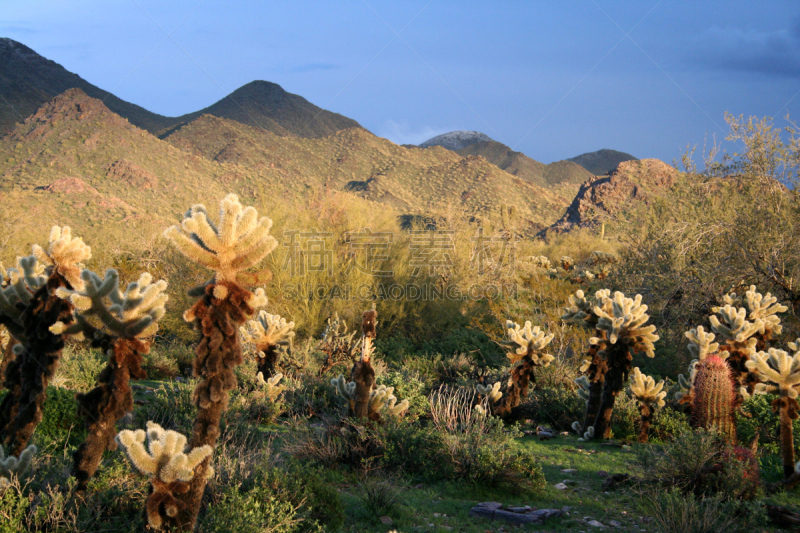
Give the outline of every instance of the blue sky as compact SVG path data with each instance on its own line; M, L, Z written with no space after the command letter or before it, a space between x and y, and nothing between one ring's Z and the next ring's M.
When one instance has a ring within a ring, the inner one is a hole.
M455 129L478 130L540 161L549 162L605 147L672 162L689 146L725 137L724 113L775 117L777 125L785 125L784 115L800 116L800 4L795 1L666 1L637 0L493 1L452 0L254 1L183 0L25 1L2 0L0 36L16 39L100 87L152 111L172 116L204 108L255 78L272 81L320 106L353 118L374 133L399 143L419 143L434 135Z

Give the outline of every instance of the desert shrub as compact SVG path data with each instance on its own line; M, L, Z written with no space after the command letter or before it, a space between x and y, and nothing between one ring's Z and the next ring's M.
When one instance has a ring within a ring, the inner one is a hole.
M190 434L196 414L196 407L192 399L195 383L191 381L186 383L176 382L163 385L148 395L143 405L134 411L137 427L144 427L149 420L161 425L165 430L173 430L185 434Z
M614 406L614 410L611 421L612 435L615 439L630 440L635 440L639 433L639 424L641 417L638 408L638 404L636 400L623 392L618 396Z
M491 366L497 366L507 361L506 360L504 351L482 331L478 329L463 327L456 327L448 330L443 334L422 342L419 348L419 352L430 354L442 354L446 356L457 354L477 354L473 357Z
M143 356L142 367L147 374L147 379L154 380L161 380L172 379L181 374L178 363L168 352L163 350L159 347L154 347L149 353Z
M771 405L776 396L769 394L755 395L744 402L743 409L749 416L745 416L740 413L736 415L737 436L741 443L749 444L758 435L758 445L762 453L767 455L780 453L780 440L779 417L773 411ZM800 419L793 421L794 448L800 447Z
M29 504L28 498L24 496L21 489L18 481L14 480L11 486L3 492L0 492L0 533L17 533L23 530L25 517L28 510Z
M644 506L652 517L658 533L711 533L726 532L733 533L746 530L756 524L752 517L743 516L740 507L724 500L721 495L697 497L691 494L685 494L678 489L666 491L648 492L644 497Z
M758 462L748 449L729 445L718 434L699 429L682 433L672 441L661 446L653 445L640 448L638 456L641 467L646 478L663 486L674 487L686 494L692 494L698 497L709 496L718 496L725 500L752 499L756 494L759 484Z
M389 513L402 503L401 495L406 483L398 476L389 472L374 470L364 474L357 487L356 496L364 509L373 517L384 515Z
M84 421L77 413L77 402L75 398L75 392L63 388L47 387L47 398L43 408L42 420L37 426L34 436L34 441L40 449L77 447L84 440L86 433Z
M243 490L238 484L224 488L208 506L205 514L199 521L198 532L219 533L227 532L234 533L260 533L267 531L278 533L291 533L301 531L297 513L298 508L290 502L275 496L268 488L256 486L249 490Z
M564 387L534 389L529 395L527 401L530 405L531 415L537 424L545 424L561 431L571 431L571 426L574 421L582 419L586 410L585 401L579 397L575 391Z
M341 398L337 396L335 388L331 385L330 380L336 376L334 371L321 377L315 376L306 376L293 388L284 392L284 400L287 413L292 417L308 417L334 414L346 411L346 406ZM342 373L347 376L350 368L346 369L339 369L338 373Z
M87 392L95 387L97 377L106 365L108 359L98 350L91 350L77 344L68 344L64 349L56 375L58 379L63 382L65 387L78 392Z
M377 379L376 385L384 385L388 387L394 387L394 393L400 401L405 400L409 400L409 409L405 416L414 419L428 413L429 407L428 397L425 394L425 384L419 379L419 375L415 372L402 369L398 371L390 371Z
M689 421L687 415L682 412L668 406L656 411L653 422L650 429L650 440L655 441L666 442L690 430Z
M400 334L378 338L375 343L376 351L384 356L385 359L390 362L398 362L402 361L404 357L408 356L416 352L416 344L409 338Z

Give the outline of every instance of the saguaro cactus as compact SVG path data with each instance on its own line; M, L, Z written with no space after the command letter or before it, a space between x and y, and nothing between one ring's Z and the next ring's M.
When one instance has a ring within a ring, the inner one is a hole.
M185 453L187 440L185 436L172 430L165 430L157 424L148 421L147 432L140 430L133 431L123 430L117 435L116 440L123 448L135 468L141 473L149 476L152 488L146 503L146 515L149 527L160 529L167 524L172 522L179 513L185 510L186 504L178 497L189 491L191 482L198 476L198 466L209 459L213 451L212 447L208 445L193 448L189 453ZM207 478L213 476L213 468L207 467L202 474ZM149 444L149 451L144 448L145 436Z
M656 384L654 379L650 376L642 374L639 368L635 367L633 370L632 381L630 388L632 394L637 401L641 417L640 424L640 433L638 439L639 442L647 442L649 431L654 413L656 409L665 405L664 399L667 393L662 390L664 386L663 379Z
M507 390L502 402L492 406L496 415L507 416L527 395L530 384L535 382L534 368L548 366L554 360L554 356L542 352L554 338L553 334L547 335L537 326L532 326L531 321L526 321L524 327L512 321L507 321L506 326L508 336L510 340L509 345L515 348L513 351L507 352L507 356L514 367L512 368Z
M792 421L797 419L800 408L797 399L800 388L800 337L794 342L788 344L789 348L796 353L790 356L786 351L772 348L766 353L762 351L755 354L746 364L748 369L755 373L760 382L754 388L755 394L765 394L770 393L779 395L772 403L772 411L779 412L780 420L780 435L784 474L788 479L795 471L795 463Z
M262 288L253 293L242 287L270 279L269 270L253 274L244 272L258 263L277 246L277 242L269 233L273 222L267 217L259 217L254 207L243 208L235 195L230 194L221 201L219 226L213 224L204 205L195 205L189 210L180 225L169 228L165 233L187 257L215 271L214 278L201 289L191 292L202 296L184 315L184 319L192 323L201 334L194 363L194 374L201 378L194 392L194 401L198 408L191 441L191 447L214 446L219 435L219 424L223 412L227 407L230 389L237 385L233 369L243 361L238 329L255 312L255 308L266 305L266 297ZM202 496L206 483L209 458L199 464L186 493L179 498L187 504L168 525L184 530L192 530L201 505Z
M734 442L736 433L734 414L735 396L733 380L729 365L720 357L716 355L709 355L696 365L693 385L692 416L693 425L707 429L715 429L729 442Z
M72 305L56 296L57 288L81 289L83 285L80 276L81 262L91 257L91 249L79 238L73 238L69 227L54 226L51 230L47 252L36 244L32 248L32 255L18 261L17 281L0 291L0 320L20 343L15 349L16 357L6 368L6 386L11 391L0 407L0 439L10 445L11 453L16 456L25 448L42 416L42 408L46 398L46 388L58 365L64 344L62 335L51 332L50 327L57 322L71 322ZM37 263L45 266L43 284L40 276L41 270Z
M296 333L292 330L295 322L288 322L278 315L272 315L262 310L254 320L249 320L245 326L239 327L244 341L254 344L257 351L257 374L262 374L264 378L269 378L276 374L276 366L282 349L291 346L291 342Z
M87 437L75 453L74 473L78 481L78 490L84 490L100 464L103 452L115 448L116 422L133 408L133 396L129 384L130 379L142 379L147 376L141 367L143 355L148 353L158 328L158 321L165 313L167 283L163 279L153 283L152 276L145 271L136 281L128 284L124 292L120 291L118 272L109 268L102 279L91 270L84 270L81 274L85 289L81 290L58 289L56 293L60 298L67 299L75 306L73 326L58 322L49 329L55 333L81 333L108 356L108 364L98 377L98 385L88 393L77 395L79 411L84 417L88 430Z

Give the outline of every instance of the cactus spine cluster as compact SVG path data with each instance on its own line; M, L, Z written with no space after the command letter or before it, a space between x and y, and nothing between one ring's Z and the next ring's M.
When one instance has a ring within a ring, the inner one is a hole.
M147 431L139 430L134 431L124 430L117 435L116 440L123 448L134 467L141 473L149 476L152 489L146 503L146 514L149 526L155 529L161 529L165 524L175 519L181 511L185 510L186 505L178 496L188 492L192 481L200 474L210 478L213 474L213 469L208 467L201 474L198 470L198 466L209 459L213 450L211 446L207 445L192 448L187 454L185 451L187 440L185 436L172 430L165 430L160 426L150 421L147 425ZM145 437L148 441L148 450L144 447Z
M596 303L587 300L582 290L569 298L570 306L562 317L565 322L577 323L593 329L596 334L590 340L590 348L580 371L587 372L590 386L586 420L583 427L574 426L586 438L610 438L610 422L616 398L623 389L630 373L633 353L644 353L649 357L654 357L654 344L659 338L654 332L656 326L645 324L649 318L646 305L641 303L641 294L632 299L625 297L623 293L617 291L611 298L609 290L600 290L595 295Z
M662 380L657 383L651 376L644 375L637 366L633 370L631 387L630 389L633 396L637 401L641 417L640 422L640 433L638 439L639 442L647 442L649 430L655 410L665 405L665 398L667 393L663 389L665 382Z
M193 294L201 294L201 298L184 313L184 319L194 324L201 337L196 349L194 372L200 380L194 391L194 401L198 409L191 440L191 447L214 446L219 435L219 425L223 411L227 409L230 389L237 386L233 368L243 362L238 330L255 312L256 308L266 305L266 297L262 288L253 293L243 287L270 279L271 274L266 270L255 273L244 272L256 265L277 246L277 242L269 233L273 222L268 217L260 217L253 207L243 208L235 194L231 194L222 199L218 226L212 222L205 207L197 204L187 212L181 224L168 229L165 233L187 257L215 271L212 280ZM188 491L179 497L186 505L180 509L176 517L171 517L164 523L169 527L185 531L193 529L200 508L210 460L206 458L197 467L197 472L190 482Z
M91 249L79 238L73 238L70 228L55 226L51 229L47 251L37 245L33 246L31 256L19 259L16 269L9 269L0 294L0 321L19 343L14 349L15 357L6 367L4 383L9 392L0 405L0 440L9 446L12 455L17 455L24 450L41 418L48 383L56 371L64 345L63 334L51 332L50 327L59 322L67 324L72 322L72 304L59 298L56 294L58 288L82 289L81 262L91 258Z
M98 385L88 393L76 395L80 412L84 417L88 430L87 437L75 453L74 473L78 481L77 490L84 490L100 464L103 452L114 448L115 423L133 408L133 395L129 385L130 379L142 379L147 376L141 367L143 356L149 352L155 334L158 330L158 321L165 313L167 283L163 279L154 283L150 273L142 273L136 282L129 283L124 292L120 289L118 273L112 269L107 270L103 279L87 268L81 272L83 290L72 290L61 287L56 292L57 296L74 304L72 326L58 322L49 329L55 333L81 333L108 356L108 364L98 377Z
M530 384L535 382L535 367L547 367L554 360L554 356L542 352L554 338L553 334L547 335L537 326L532 326L531 321L526 321L524 327L512 321L507 321L506 326L508 336L510 340L507 344L515 349L507 352L507 356L514 367L512 368L507 390L502 402L495 405L490 404L495 415L502 416L507 416L527 395Z
M696 365L693 388L692 409L692 415L693 425L707 429L714 429L729 442L735 442L736 433L734 413L735 397L734 381L729 366L724 359L716 355L709 355Z
M766 353L762 351L755 354L746 364L748 369L754 372L759 382L754 388L755 394L777 394L777 398L773 401L772 406L773 411L778 412L780 419L780 436L784 474L788 479L795 471L795 462L792 421L798 419L800 408L797 399L800 388L800 337L794 342L788 343L788 347L796 353L792 355L783 350L771 348Z
M254 320L250 320L239 329L245 342L255 345L256 350L257 374L263 374L262 378L269 378L275 375L277 365L281 350L291 346L292 339L295 335L294 328L294 322L288 322L278 315L272 315L262 310Z

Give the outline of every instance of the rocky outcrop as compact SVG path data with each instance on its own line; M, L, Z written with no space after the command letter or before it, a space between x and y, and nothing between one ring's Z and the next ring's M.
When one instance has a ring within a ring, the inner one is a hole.
M636 202L648 202L651 197L667 190L673 185L678 174L676 169L657 159L646 159L623 162L619 164L616 169L606 176L596 176L583 184L575 198L562 217L547 230L561 233L580 227L592 227L613 218L632 206Z
M110 164L106 172L106 177L112 180L134 187L142 189L151 189L156 188L158 184L158 177L152 173L125 159L119 159Z

